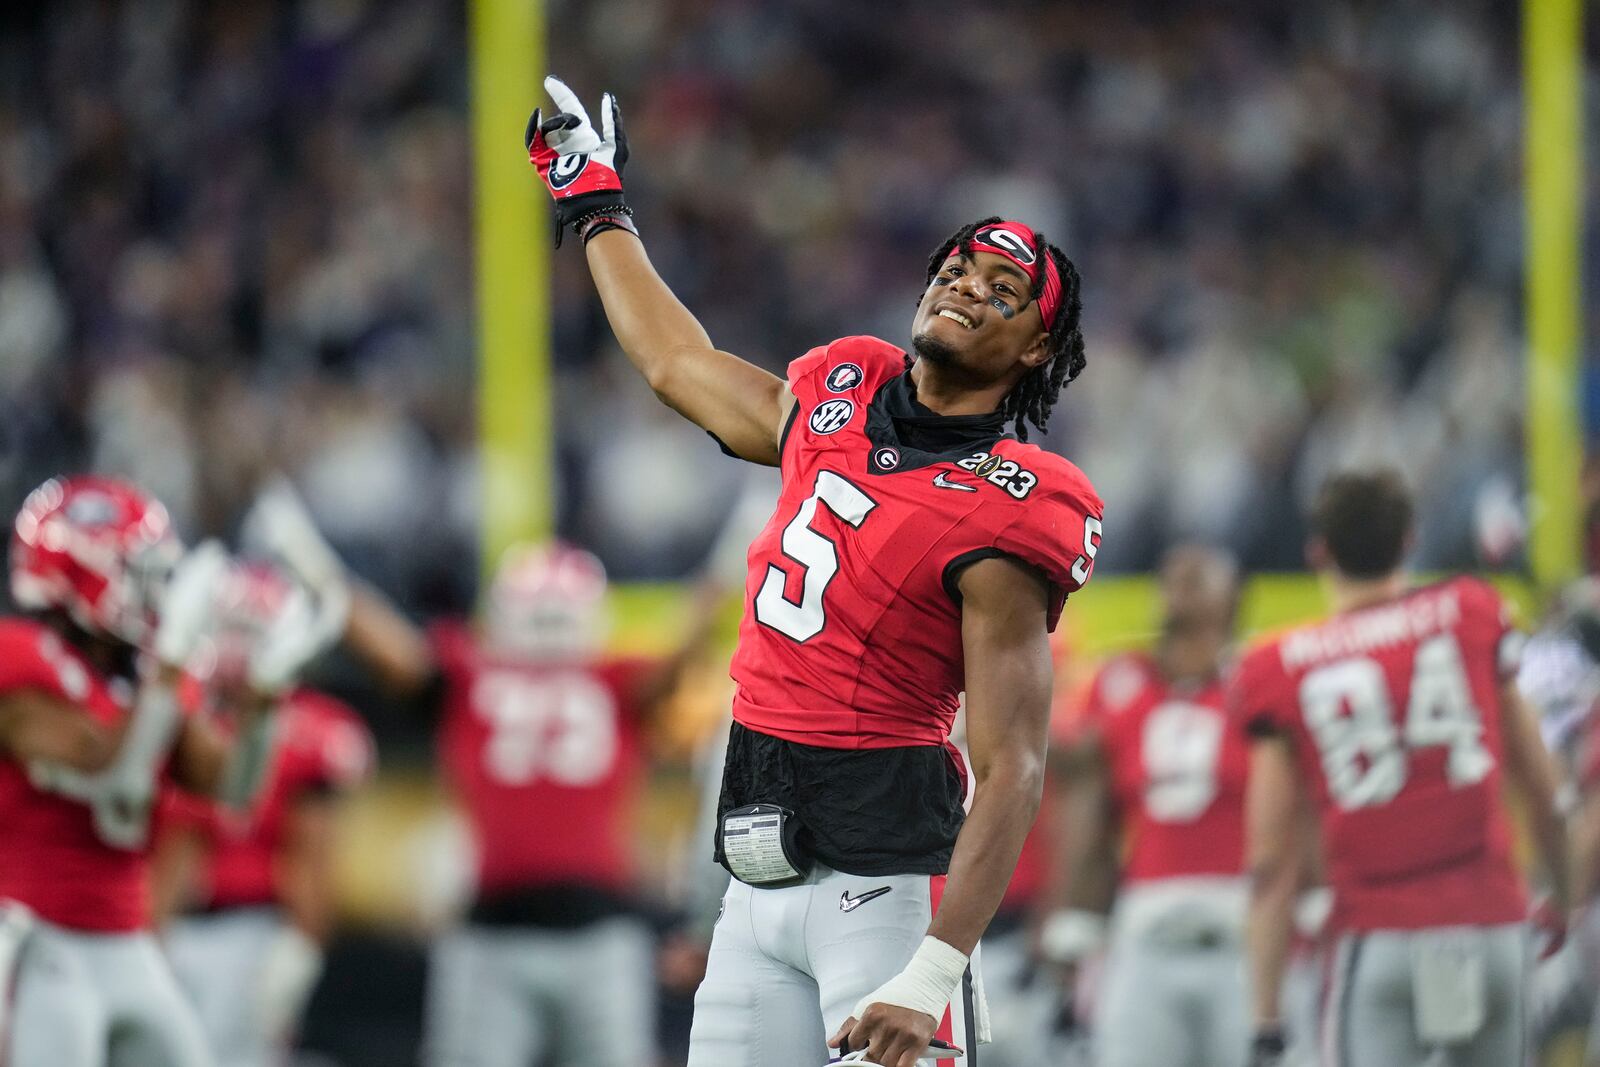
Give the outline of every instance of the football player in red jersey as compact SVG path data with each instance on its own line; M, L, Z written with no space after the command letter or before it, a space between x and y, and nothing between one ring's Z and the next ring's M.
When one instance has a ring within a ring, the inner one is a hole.
M531 161L555 200L558 231L574 229L620 346L660 398L741 458L781 468L778 510L750 548L746 611L731 671L737 684L716 851L734 875L695 1004L690 1067L814 1067L829 1047L866 1062L909 1067L937 1041L972 1047L985 1030L981 998L969 995L969 959L1001 899L1041 799L1051 687L1049 638L1066 596L1087 582L1101 538L1101 504L1087 478L1065 459L1023 442L1029 424L1043 428L1060 388L1084 367L1078 274L1068 258L1024 223L993 218L963 227L933 254L911 328L914 356L884 340L856 335L818 346L790 363L786 380L720 350L653 270L623 198L621 172L628 151L615 101L605 96L597 129L566 85L545 79L561 111L546 121L536 110L525 132ZM963 690L975 787L969 815L963 815L964 771L947 742Z
M290 687L268 694L277 705L272 755L262 793L246 811L235 811L216 803L171 793L159 831L155 867L157 908L166 952L182 988L196 1008L217 1061L234 1067L270 1067L282 1060L321 970L322 950L334 919L334 822L339 801L368 778L374 765L374 745L365 724L353 710L334 698L303 687ZM211 652L215 664L206 687L217 714L227 721L262 695L249 682L250 653L294 602L295 586L270 568L252 565L232 567L223 589ZM318 625L344 621L338 613Z
M1243 813L1247 756L1244 735L1228 720L1224 684L1239 592L1234 560L1210 549L1182 546L1169 552L1159 572L1163 611L1159 641L1153 651L1122 654L1105 663L1091 684L1083 712L1067 814L1072 877L1064 911L1053 916L1041 933L1041 948L1067 961L1097 948L1111 911L1109 950L1093 1033L1100 1067L1208 1067L1242 1062L1251 1040L1242 948L1247 893L1244 878Z
M210 623L217 580L227 561L211 543L183 555L160 504L128 484L105 478L80 477L47 482L29 496L16 520L9 561L12 596L31 615L0 620L0 893L0 1014L0 1058L17 1065L64 1067L151 1063L195 1067L212 1062L199 1027L149 932L148 842L152 805L163 782L239 804L247 803L262 775L261 740L271 724L267 715L251 715L231 743L204 716L184 714L179 695L182 673ZM298 664L279 653L291 632L276 633L272 671ZM252 675L267 666L264 655L252 662Z
M393 694L425 700L439 715L439 747L444 773L468 821L477 852L475 895L464 925L439 938L430 963L425 1062L440 1067L517 1067L537 1060L563 1067L634 1067L655 1062L654 936L635 899L633 803L646 773L646 723L706 640L712 616L709 595L677 654L661 662L604 656L606 577L593 554L562 544L514 547L501 563L486 594L481 628L452 620L421 631L372 589L354 585L345 643ZM342 568L293 495L280 488L262 498L261 539L317 588L345 585Z
M1500 597L1484 582L1464 577L1411 589L1402 563L1412 537L1412 503L1398 474L1380 471L1334 475L1322 488L1314 509L1308 558L1330 583L1334 615L1259 644L1242 661L1229 697L1252 739L1247 807L1248 853L1254 884L1248 924L1258 1063L1271 1063L1280 1048L1278 996L1299 876L1299 798L1305 790L1320 819L1322 853L1335 904L1328 924L1333 945L1324 994L1321 1046L1324 1067L1421 1063L1432 1054L1454 1067L1503 1067L1524 1062L1529 909L1523 880L1513 857L1504 786L1521 793L1532 843L1550 882L1553 907L1540 915L1566 916L1566 829L1556 809L1554 768L1514 679L1519 642ZM1547 920L1555 940L1561 924Z

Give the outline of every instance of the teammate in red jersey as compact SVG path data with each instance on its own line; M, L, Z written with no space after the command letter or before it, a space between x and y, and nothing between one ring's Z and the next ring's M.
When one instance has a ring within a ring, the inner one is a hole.
M644 734L648 719L706 640L712 613L702 611L676 655L660 662L604 656L606 574L594 555L554 543L511 550L487 590L482 628L446 621L421 631L371 589L355 587L345 642L393 693L422 699L438 712L440 761L471 830L477 854L475 896L464 925L440 938L431 958L425 1062L442 1067L511 1067L539 1060L563 1067L633 1067L654 1062L655 1001L653 935L635 899L632 813L646 771ZM342 586L342 569L295 499L281 488L263 498L262 539L317 587Z
M741 458L781 468L782 488L776 514L750 548L747 609L731 671L737 684L716 852L734 874L696 1001L690 1067L814 1067L829 1046L868 1062L908 1067L937 1039L970 1046L984 1031L981 997L966 996L969 958L1001 899L1040 799L1052 681L1048 638L1067 596L1088 580L1101 535L1101 503L1086 478L1065 459L1024 443L1028 423L1043 428L1061 386L1084 367L1078 274L1067 257L1024 223L989 219L961 228L932 255L912 328L914 356L881 339L848 336L793 360L784 379L719 350L652 269L622 196L621 169L628 156L617 107L607 94L597 130L567 86L551 77L544 83L562 111L547 121L536 111L526 130L530 159L556 202L558 233L570 226L582 239L589 268L620 345L660 398ZM964 773L947 741L963 689L975 785L970 814L963 818Z
M1243 813L1247 756L1244 735L1228 720L1223 687L1239 594L1236 564L1210 549L1185 547L1169 552L1159 573L1163 610L1160 639L1152 653L1134 652L1115 657L1099 671L1088 691L1068 813L1072 877L1064 911L1052 917L1040 940L1059 958L1070 959L1096 948L1111 910L1109 954L1095 1022L1096 1063L1106 1067L1161 1065L1204 1067L1242 1062L1251 1036L1242 951L1246 899Z
M1247 810L1248 852L1255 883L1248 923L1259 1062L1271 1062L1279 1048L1278 997L1300 865L1295 837L1302 790L1319 814L1324 862L1335 900L1329 928L1335 940L1324 997L1321 1044L1325 1067L1420 1063L1433 1053L1454 1067L1502 1067L1523 1062L1528 904L1515 861L1503 789L1508 783L1522 795L1532 842L1551 885L1556 914L1566 915L1566 831L1556 811L1553 766L1514 681L1519 641L1493 588L1469 577L1411 589L1402 563L1412 535L1412 501L1396 473L1337 474L1322 488L1314 510L1308 558L1329 579L1335 615L1254 647L1241 664L1230 699L1253 737Z
M16 520L10 559L12 597L33 616L0 620L0 893L0 1013L0 1058L12 1064L59 1067L157 1063L190 1067L211 1063L201 1032L149 932L148 839L152 805L163 782L245 804L261 778L260 741L271 719L253 713L232 744L204 718L180 709L181 672L209 626L216 583L226 563L219 548L205 544L183 556L161 505L125 483L99 477L49 481L29 496ZM273 670L297 665L275 651Z
M367 779L374 765L374 744L362 719L343 702L309 689L294 686L279 694L269 770L260 797L245 811L171 793L158 837L155 872L156 897L165 948L180 984L197 1010L216 1058L231 1067L268 1067L282 1060L321 970L322 950L334 919L334 825L338 802ZM294 587L265 566L235 567L225 587L207 692L223 722L255 698L247 670L250 652L286 605Z

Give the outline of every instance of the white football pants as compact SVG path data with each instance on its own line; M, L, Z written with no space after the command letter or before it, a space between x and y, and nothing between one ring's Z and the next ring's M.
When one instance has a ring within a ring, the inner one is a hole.
M284 1061L290 1033L276 1031L267 1021L260 996L264 966L274 941L283 933L286 921L277 909L263 906L176 919L163 933L162 942L176 978L196 1012L212 1052L221 1067L271 1067Z
M73 931L37 919L16 956L12 975L13 1007L0 1030L0 1061L11 1067L210 1067L214 1063L195 1013L181 992L154 937L148 933L94 934Z
M1220 878L1175 878L1129 886L1118 896L1093 1035L1097 1067L1226 1067L1245 1063L1251 1032L1242 934L1246 895L1241 880Z
M470 925L441 936L430 957L424 1062L431 1067L522 1067L539 1062L561 1067L638 1067L655 1063L656 1001L655 945L651 930L640 918L618 917L571 929Z
M1520 923L1485 927L1457 927L1410 931L1381 931L1343 934L1333 946L1321 1028L1322 1067L1516 1067L1527 1062L1526 1008L1530 947L1526 925ZM1439 1038L1440 1029L1456 1032Z
M852 1013L859 999L899 972L909 961L926 934L943 888L944 876L912 875L865 877L839 873L819 864L804 884L783 888L755 888L734 879L729 885L713 935L706 976L696 994L688 1067L820 1067L832 1056L825 1041ZM966 1050L965 1060L937 1060L937 1067L974 1067L978 1062L975 1035L978 990L972 988L978 962L976 955L957 1002L945 1014L935 1034Z

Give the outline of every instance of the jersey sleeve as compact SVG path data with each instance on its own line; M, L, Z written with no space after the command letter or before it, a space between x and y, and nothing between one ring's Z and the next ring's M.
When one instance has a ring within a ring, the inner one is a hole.
M1474 577L1462 577L1455 580L1466 624L1472 627L1474 632L1485 635L1494 654L1498 678L1502 682L1514 680L1520 670L1527 635L1518 627L1511 605L1491 584Z
M1103 527L1101 502L1084 481L1083 485L1048 491L1023 504L1016 518L1000 530L994 541L995 554L1012 557L1038 569L1050 584L1048 627L1053 632L1059 621L1066 599L1089 581L1099 549Z
M87 694L89 680L79 665L62 651L55 635L43 627L19 620L0 620L0 693L33 689L71 697L76 688Z
M352 791L370 779L376 766L375 744L365 723L354 710L342 702L323 694L304 692L296 696L299 707L302 758L298 786L303 791L341 793Z
M1227 705L1229 713L1239 728L1249 737L1277 736L1287 734L1294 711L1293 698L1280 665L1276 641L1254 647L1243 657L1228 687Z

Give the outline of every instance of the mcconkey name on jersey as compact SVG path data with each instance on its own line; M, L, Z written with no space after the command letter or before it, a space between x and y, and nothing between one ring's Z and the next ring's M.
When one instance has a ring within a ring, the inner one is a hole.
M1523 885L1512 859L1510 830L1502 798L1501 683L1514 675L1517 640L1504 605L1495 590L1477 579L1460 578L1413 591L1394 601L1346 613L1260 644L1243 660L1231 698L1247 730L1287 737L1320 812L1324 855L1335 896L1334 924L1350 930L1514 922L1526 915Z

